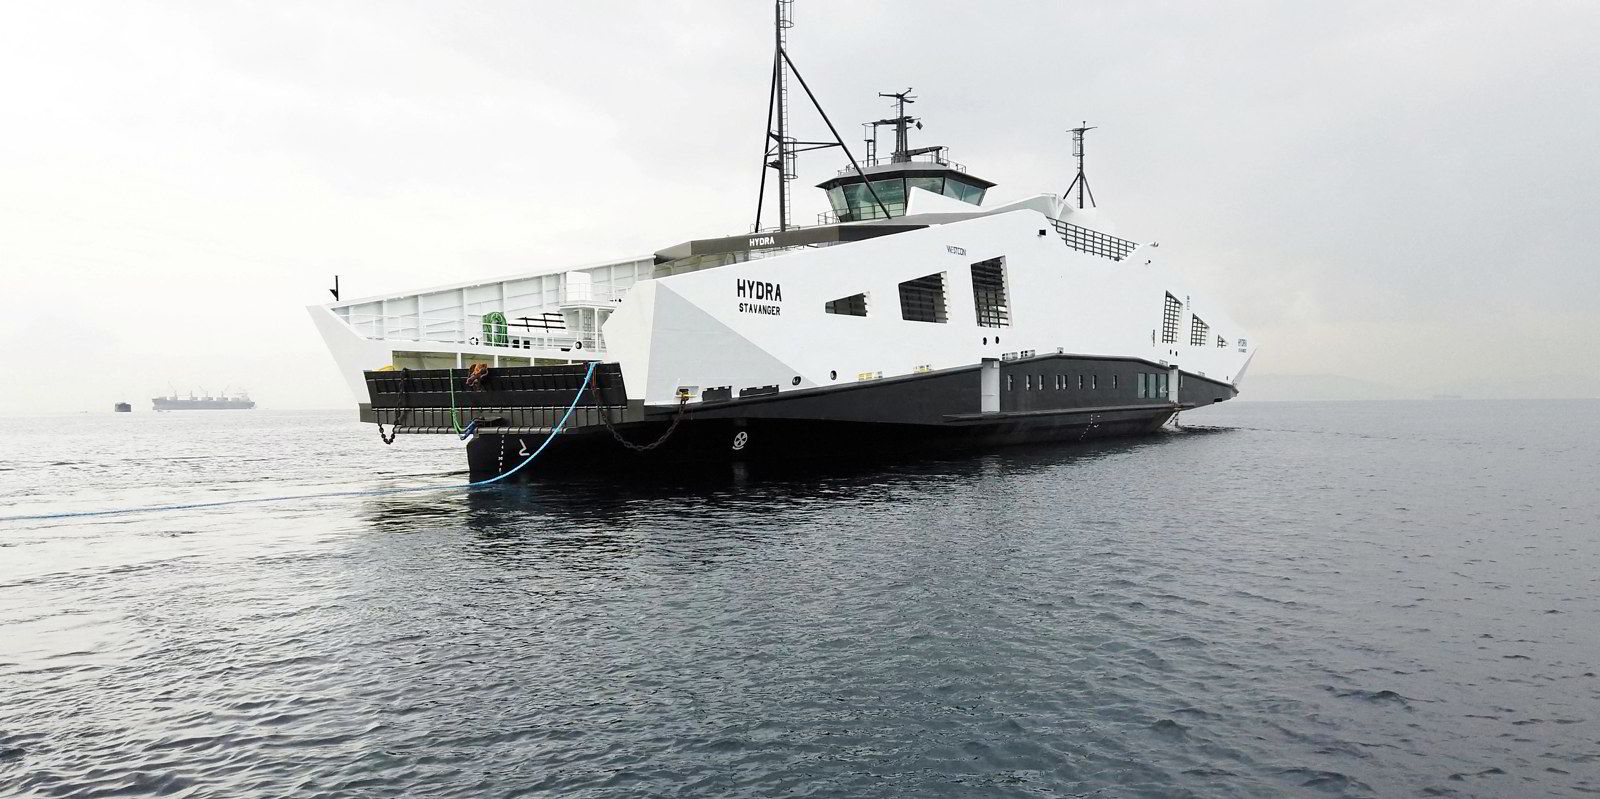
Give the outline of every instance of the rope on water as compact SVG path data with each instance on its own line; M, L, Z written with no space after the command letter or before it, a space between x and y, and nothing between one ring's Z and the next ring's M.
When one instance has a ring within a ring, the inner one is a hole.
M489 479L461 484L374 489L271 497L238 499L103 510L9 516L0 516L0 521L34 521L73 518L99 517L219 507L248 504L261 504L302 500L363 496L375 496L481 487L498 482L519 472L540 455L566 426L594 375L595 361L588 364L583 381L563 415L543 442L520 463L508 471Z

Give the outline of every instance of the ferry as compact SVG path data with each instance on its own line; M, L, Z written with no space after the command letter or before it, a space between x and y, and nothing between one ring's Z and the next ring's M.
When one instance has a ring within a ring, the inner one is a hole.
M1181 411L1235 398L1258 345L1215 298L1184 278L1184 257L1144 235L1126 234L1095 201L1084 170L1087 124L1071 129L1077 172L1064 191L1001 197L997 184L952 158L946 146L911 144L923 125L910 90L884 93L892 115L866 123L861 159L841 137L787 51L793 0L777 0L767 135L754 225L735 235L670 243L654 252L578 265L534 268L518 274L309 306L308 310L366 421L389 443L402 433L462 436L474 480L504 475L540 453L527 476L569 469L878 455L901 456L1153 433ZM819 184L829 210L799 224L790 197L799 153L836 149L844 168ZM797 84L832 136L822 142L796 138L789 109Z

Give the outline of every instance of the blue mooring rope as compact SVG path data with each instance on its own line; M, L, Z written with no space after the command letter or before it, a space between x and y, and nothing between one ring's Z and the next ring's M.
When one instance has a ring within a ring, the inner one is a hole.
M519 464L510 470L492 478L466 484L379 489L216 501L106 510L11 516L0 516L0 521L27 521L109 516L218 507L234 505L357 496L370 496L473 488L489 485L516 474L539 456L565 427L591 381L596 362L590 361L583 382L563 415L543 442Z

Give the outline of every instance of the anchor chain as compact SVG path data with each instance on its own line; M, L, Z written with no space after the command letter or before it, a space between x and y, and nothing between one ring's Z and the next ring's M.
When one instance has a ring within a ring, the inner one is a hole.
M618 444L635 452L642 453L650 451L664 444L672 435L686 413L687 403L689 398L687 394L680 394L678 407L666 431L656 440L648 444L637 444L626 439L616 429L598 388L598 381L591 381L589 387L599 411L602 423Z
M390 433L385 435L381 421L376 425L382 441L387 445L392 445L397 436L399 428L404 420L409 417L411 409L409 402L409 396L411 384L410 368L402 368L401 409L392 423Z

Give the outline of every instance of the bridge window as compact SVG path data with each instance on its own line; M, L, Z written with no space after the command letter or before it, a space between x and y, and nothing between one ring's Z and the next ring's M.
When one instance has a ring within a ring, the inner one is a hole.
M1197 316L1191 315L1191 346L1206 346L1209 342L1209 326Z
M860 293L825 302L825 312L831 314L864 317L868 315L867 308L867 299L865 293Z
M1182 303L1173 295L1166 293L1162 327L1162 342L1167 343L1176 343L1182 308Z
M953 177L946 177L944 184L944 195L974 205L980 205L985 193L985 189Z
M935 176L931 177L911 177L907 178L908 189L907 194L913 188L925 190L935 194L939 194L943 193L944 178L940 176Z
M863 183L852 183L830 190L830 202L843 221L857 221L884 218L886 208L889 216L899 216L905 214L905 182L899 178L872 180L870 189ZM835 198L835 192L843 195Z
M903 319L910 321L942 323L947 322L946 301L945 273L941 272L900 283L899 292Z
M985 327L1000 327L1009 326L1009 305L1003 256L971 264L971 270L977 325Z

